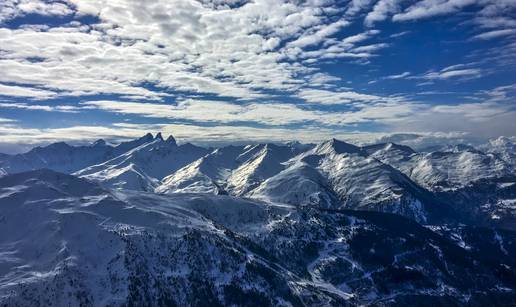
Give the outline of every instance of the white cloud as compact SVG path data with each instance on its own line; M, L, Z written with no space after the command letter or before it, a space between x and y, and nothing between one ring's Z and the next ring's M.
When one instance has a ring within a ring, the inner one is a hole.
M76 112L89 108L138 116L225 126L216 131L234 133L234 129L223 125L250 122L254 125L267 125L271 135L276 132L277 126L313 124L336 133L330 126L341 126L342 130L359 123L372 122L400 129L400 122L421 112L462 119L467 123L486 121L478 113L490 106L501 111L498 105L470 105L460 102L458 110L444 105L436 108L397 97L366 94L341 85L345 80L321 71L316 67L336 60L366 63L390 45L382 39L397 36L370 29L357 32L348 24L364 18L367 27L391 18L395 21L412 20L456 12L473 0L423 0L416 3L400 0L351 0L347 6L332 0L317 1L260 0L237 3L220 1L160 0L150 2L134 1L75 0L59 1L18 0L1 2L0 21L31 13L46 15L90 15L99 18L99 24L85 25L77 21L58 25L25 25L16 29L0 28L0 95L41 99L102 94L120 95L125 101L91 101L78 106L60 105L54 106L35 103L3 103L3 108L68 112ZM476 2L481 11L472 13L471 23L489 32L478 34L477 40L512 35L512 19L507 17L514 5L514 0L481 0ZM485 66L460 64L419 74L402 73L383 78L388 79L409 79L432 82L439 80L464 80L481 77L490 71ZM202 97L199 93L235 97L238 103L192 99L182 100L176 105L162 104L169 96ZM307 103L275 103L271 101L278 93L303 99ZM516 45L505 44L503 48L505 62L510 60ZM501 101L508 97L503 88L493 92ZM415 123L403 131L413 131L420 127ZM460 117L459 108L466 110L469 115ZM208 128L190 126L207 133ZM502 115L487 112L493 119ZM158 88L146 87L141 84L152 84ZM39 129L36 133L51 133ZM154 103L135 102L153 100Z
M10 123L15 122L17 121L12 119L6 118L1 118L0 116L0 123Z
M311 45L315 45L319 44L324 41L327 37L332 35L338 32L342 28L350 24L348 21L342 19L328 25L325 25L316 30L312 33L309 33L301 36L294 41L288 43L288 47L296 47L303 48Z
M0 108L13 109L36 110L51 112L78 113L82 108L76 106L64 105L42 105L32 104L13 102L0 102Z
M384 79L394 80L397 79L402 79L407 77L411 75L411 73L409 72L402 72L404 73L393 75L392 75L384 77Z
M12 85L5 85L0 83L0 96L21 97L30 97L38 99L46 99L54 97L58 94L52 91L38 89L29 87L25 87Z
M479 69L462 69L458 70L454 70L435 72L431 72L427 73L422 77L425 79L433 80L437 79L440 80L444 80L454 78L466 77L469 78L477 78L481 76L481 70Z
M129 114L155 118L165 118L181 120L188 120L197 122L222 123L249 122L267 125L286 125L313 121L326 124L344 124L348 121L339 118L330 113L303 109L292 104L268 103L257 103L241 105L219 101L187 100L179 102L177 106L164 104L112 101L92 101L83 103L83 105L97 108L102 110L124 114Z
M427 18L439 15L444 15L454 13L459 11L463 8L480 2L477 0L423 0L409 7L401 13L395 14L393 17L393 21L402 21L415 20L420 19Z
M446 67L438 71L432 70L428 71L424 74L408 76L405 78L410 79L423 79L432 81L437 80L450 80L448 79L465 80L479 78L484 75L484 70L480 68L474 68L479 63L469 63L465 64L457 64ZM425 82L420 85L426 84Z
M498 27L507 28L511 28L516 27L516 20L512 18L503 16L488 16L490 17L482 16L478 16L472 20L473 23L480 26L482 28L500 28Z
M3 0L0 4L0 23L7 20L20 16L27 14L36 13L41 15L54 16L63 16L72 14L73 12L66 4L58 2L48 2L37 0Z
M479 138L471 135L465 132L404 132L402 133L396 133L386 134L375 139L372 143L386 143L390 142L408 146L415 150L425 150L434 147L442 147L447 145L466 144L477 144L480 142L485 141L485 138Z
M351 0L348 5L348 7L346 11L346 15L352 16L357 14L363 11L369 7L373 2L373 0Z
M298 97L310 103L330 105L335 104L346 104L355 101L378 102L386 100L382 97L374 95L363 94L351 91L339 91L341 92L316 89L303 89L298 92Z
M423 132L440 132L444 133L453 132L460 132L468 134L471 139L471 137L484 139L504 135L516 135L516 127L513 123L513 118L516 118L516 111L511 103L512 97L506 96L506 92L515 90L514 84L509 86L499 87L487 92L480 93L479 97L480 102L465 102L453 104L443 104L431 106L427 106L412 114L411 116L399 121L394 120L389 122L390 130Z
M353 109L346 111L322 111L293 104L277 103L254 103L241 105L218 101L186 100L174 105L146 103L113 101L91 101L83 103L84 106L121 114L139 115L145 117L192 121L198 123L218 123L222 124L247 122L257 124L271 126L281 126L299 124L308 125L312 123L321 126L339 126L344 127L366 122L387 122L394 119L400 119L417 111L418 106L397 98L382 98L378 96L362 94L351 92L335 92L320 90L300 92L300 97L311 103L318 104L341 104L345 102L352 102Z
M371 26L375 24L374 23L386 20L390 15L399 11L400 9L400 5L404 0L379 0L373 8L373 10L368 13L364 21L367 26Z
M486 40L500 37L504 36L515 35L516 33L516 29L503 29L501 30L495 30L482 33L476 35L472 37L472 39L481 40Z
M320 59L368 57L383 45L373 45L366 50L353 52L354 43L349 40L341 43L333 42L331 37L350 22L343 19L335 20L327 16L343 10L333 1L311 1L301 4L285 1L258 0L233 7L224 5L210 5L191 0L159 1L144 3L136 1L88 1L68 0L68 5L59 4L70 9L77 15L96 15L100 20L100 24L84 25L76 22L53 27L21 27L15 30L0 28L0 44L3 48L0 58L0 82L38 86L57 91L60 96L73 95L117 94L130 97L160 100L163 95L161 91L140 87L145 82L176 91L207 93L249 99L264 97L263 89L294 91L302 86L303 76L318 73L317 69L308 67L298 61L291 62L292 57L312 60ZM31 1L24 10L49 15L51 10ZM300 48L319 44L323 47L310 54L305 54Z

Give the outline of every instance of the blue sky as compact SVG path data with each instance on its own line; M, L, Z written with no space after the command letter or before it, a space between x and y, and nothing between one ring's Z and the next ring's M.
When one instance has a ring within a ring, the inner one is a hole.
M0 151L15 152L37 144L55 141L88 142L100 138L116 141L158 131L174 135L180 140L203 144L240 142L300 140L310 142L336 137L359 143L383 139L403 133L436 139L469 142L503 135L516 136L516 102L516 2L512 0L362 0L342 1L324 0L302 1L261 0L135 1L81 1L3 0L0 7Z

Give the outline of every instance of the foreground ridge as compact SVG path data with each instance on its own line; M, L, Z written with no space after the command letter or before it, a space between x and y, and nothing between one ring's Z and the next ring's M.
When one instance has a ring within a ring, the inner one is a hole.
M181 305L200 306L208 302L217 305L248 305L252 302L267 305L303 306L310 305L411 305L422 303L444 305L484 304L506 306L514 303L516 282L516 234L510 231L464 226L424 226L398 215L379 212L327 209L305 206L289 206L221 195L201 194L176 194L164 195L138 191L102 189L99 185L83 179L49 170L39 170L0 177L0 208L3 218L0 229L3 234L0 242L1 254L10 256L3 261L2 269L5 273L0 284L0 303L10 305L50 304L55 305Z

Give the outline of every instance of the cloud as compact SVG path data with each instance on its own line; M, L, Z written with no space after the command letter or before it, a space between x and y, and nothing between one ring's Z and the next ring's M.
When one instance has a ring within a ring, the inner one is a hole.
M5 118L1 118L0 116L0 123L9 123L16 122L16 120Z
M328 40L326 43L327 47L315 50L303 51L299 49L295 53L291 58L295 59L299 58L304 59L305 62L313 63L321 60L328 59L350 58L359 59L366 59L374 56L376 51L389 46L385 43L379 43L367 45L359 45L363 42L372 38L381 32L378 30L365 30L367 31L345 37L340 40Z
M411 73L409 72L404 72L400 74L392 75L384 77L384 79L393 80L398 79L402 79L407 77L411 75Z
M477 3L479 2L476 0L423 0L411 6L406 9L401 13L395 14L393 17L393 21L405 21L421 19L441 15L451 14L459 11L463 8Z
M105 94L116 94L136 98L142 97L159 101L168 92L202 93L246 99L264 98L266 90L294 91L300 88L305 77L319 72L306 64L317 59L321 61L337 58L351 58L370 57L374 51L387 46L379 44L353 51L355 43L349 39L339 42L332 37L350 22L330 17L342 10L335 1L296 3L289 1L256 1L233 5L217 5L186 0L166 1L162 0L143 4L137 1L119 1L115 2L70 0L59 4L73 11L63 11L63 14L90 15L97 16L101 22L87 25L77 22L45 27L20 27L16 29L0 28L0 44L3 48L0 54L0 82L30 85L56 91L58 96L75 96ZM50 14L52 10L41 5L41 1L29 1L25 7L16 10L40 14ZM302 50L307 47L317 47L308 53ZM155 88L141 86L151 83ZM297 59L308 60L304 64Z
M478 16L472 20L472 24L473 23L483 28L507 28L516 27L516 20L512 18L503 16L495 17L497 16L488 16L490 17L482 16Z
M317 45L326 40L327 37L332 35L338 32L342 28L350 24L348 21L342 19L328 25L325 25L317 29L312 30L313 32L301 36L294 41L288 43L287 47L297 47L302 48L313 45Z
M400 5L403 0L379 0L373 8L373 10L368 13L364 21L365 25L373 27L374 23L386 20L390 15L399 11L400 9Z
M472 39L477 40L487 40L504 36L515 35L516 33L516 29L504 29L502 30L495 30L486 32L473 36Z
M184 100L176 105L131 102L113 101L92 101L83 103L83 105L97 108L101 110L123 114L129 114L155 118L163 118L194 121L200 123L231 123L246 122L272 126L298 124L308 122L317 122L323 124L344 124L348 122L344 119L340 119L332 113L323 112L303 109L293 104L267 103L255 103L242 105L219 101Z
M54 97L58 94L52 91L45 90L28 87L25 87L13 85L5 85L0 83L0 96L21 97L29 97L37 99L46 99Z
M75 106L65 105L42 105L12 102L0 102L0 108L13 109L36 110L51 112L76 113L83 109L79 107Z
M512 118L516 118L516 110L512 103L513 95L516 90L516 85L510 85L498 87L488 91L482 91L478 93L476 98L479 102L459 102L452 104L446 104L428 105L413 113L411 116L398 121L394 120L389 121L389 130L394 131L410 131L422 133L429 132L440 132L444 133L453 132L467 133L470 138L480 138L484 139L504 135L516 135L516 126L512 124L513 122Z
M479 69L462 69L458 70L454 70L435 72L430 72L424 75L423 78L431 80L435 80L436 79L440 80L444 80L452 78L468 77L469 78L477 78L481 76L481 70Z
M351 16L355 15L363 11L369 7L373 2L373 0L351 0L348 5L346 12L346 15Z
M325 73L318 73L311 75L308 77L308 81L311 86L315 86L332 87L332 83L339 81L341 81L341 78Z
M58 2L47 2L36 0L3 0L0 6L0 23L23 15L30 14L36 14L48 16L62 16L69 15L73 13L72 9L64 3Z
M338 104L346 104L355 101L377 102L385 100L384 98L379 96L373 95L363 94L351 91L332 91L316 89L303 89L298 93L298 97L310 103L319 104L329 105Z
M301 92L300 97L311 103L318 104L341 104L345 101L353 102L352 109L345 111L337 111L333 110L323 111L303 107L299 105L282 103L262 103L236 104L218 101L186 100L175 105L131 102L113 101L91 101L81 104L88 107L121 114L136 115L144 117L167 119L172 119L178 121L192 121L197 125L205 123L232 124L248 123L273 127L275 126L304 125L313 124L324 127L338 126L342 129L356 124L370 122L377 122L381 123L403 118L417 111L417 106L397 98L382 98L377 96L348 92L335 92L319 90Z
M440 128L417 116L424 113L437 122L439 117L465 122L456 124L455 129L477 129L474 124L488 128L487 119L478 114L492 106L496 113L486 112L491 118L502 120L500 112L511 112L498 105L514 93L508 88L498 88L466 100L447 105L437 101L430 103L411 101L401 95L369 93L360 88L364 79L390 80L405 79L438 85L438 81L462 81L482 77L498 69L511 70L516 44L507 39L501 44L495 44L501 36L512 38L514 0L481 0L457 18L470 19L460 25L474 27L464 32L477 34L476 40L491 39L492 49L481 48L470 58L483 57L479 62L432 69L421 67L382 78L378 57L399 40L391 39L407 33L405 24L379 30L370 28L383 21L411 21L460 12L471 0L424 0L416 2L397 0L352 0L343 5L341 1L289 1L285 0L225 1L162 0L148 2L123 0L115 1L93 0L88 1L70 0L61 1L11 0L1 2L0 22L30 14L49 16L69 16L54 19L48 24L32 24L0 27L0 96L24 98L23 103L5 102L0 107L53 112L102 112L123 114L126 119L179 124L186 123L204 133L208 133L206 126L223 126L217 132L236 133L232 126L271 130L269 134L296 130L318 134L310 125L336 133L364 125L375 129L417 131L424 126L433 131ZM40 100L70 98L70 102L55 105ZM345 64L362 64L364 71L359 71ZM502 131L502 123L497 124L493 131ZM477 105L475 99L483 99L484 105ZM422 119L421 124L412 122L412 118ZM92 101L93 94L110 98L96 98ZM88 25L80 20L95 20ZM86 102L78 105L70 105L75 101ZM51 132L40 130L34 134ZM460 114L462 108L468 115Z
M484 73L483 69L474 67L478 63L469 63L467 64L457 64L446 67L438 71L431 70L423 74L419 75L407 76L406 78L410 79L414 79L437 80L447 80L451 79L464 80L473 79L482 77Z
M516 82L515 84L505 85L496 87L490 90L483 91L482 94L486 95L487 97L486 101L493 102L500 102L502 103L511 101L516 94Z

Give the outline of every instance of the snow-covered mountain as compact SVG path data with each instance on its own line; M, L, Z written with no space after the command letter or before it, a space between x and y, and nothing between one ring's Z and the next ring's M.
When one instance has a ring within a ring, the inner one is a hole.
M8 306L31 306L42 305L65 306L207 306L360 306L469 305L512 306L516 301L516 236L514 232L465 226L437 225L424 226L400 216L377 212L325 209L308 206L290 206L222 195L200 194L159 194L126 190L110 190L85 179L48 170L39 170L0 177L0 304ZM361 151L351 154L347 148L344 154L339 144L331 148L318 147L312 154L319 154L322 161L355 162L353 154L362 155Z
M312 146L297 143L277 144L255 144L244 146L228 146L217 148L203 148L187 143L179 146L171 135L165 141L160 133L155 136L148 134L136 140L112 146L100 140L89 146L70 146L62 142L35 149L25 154L12 156L2 156L0 176L25 170L47 168L68 173L100 183L103 187L153 192L161 194L184 193L228 194L234 196L252 198L268 202L336 209L340 208L387 212L403 215L420 222L453 221L483 225L495 225L516 229L514 201L516 197L516 174L510 158L515 148L511 138L498 138L477 149L467 145L446 146L445 151L427 152L416 152L409 147L391 143L377 144L360 147L337 140L330 140Z
M292 143L285 145L264 144L241 146L229 146L216 149L209 154L195 161L163 179L162 183L155 191L159 193L176 193L180 192L211 193L217 194L230 192L232 194L240 196L245 194L267 178L283 170L283 162L298 154L307 147Z
M503 177L515 173L511 165L497 155L490 153L485 153L469 146L459 145L451 147L446 151L441 151L426 153L417 153L406 147L390 143L388 144L380 144L364 147L364 149L370 156L390 165L399 170L423 187L435 191L447 191L462 188L472 183L483 179Z
M116 146L109 145L103 140L98 140L90 145L82 146L73 146L63 142L54 143L44 147L37 147L26 153L9 156L0 157L0 172L9 173L15 173L45 168L67 173L71 173L92 165L100 163L117 156L152 140L153 136L150 133L138 139L131 141L122 143Z
M177 145L175 140L172 135L164 141L160 132L154 138L150 138L144 143L116 157L102 163L90 166L80 170L74 173L75 175L102 183L104 186L136 190L149 191L153 191L161 179L197 159L207 154L209 150L189 144Z
M357 146L333 139L322 143L310 150L290 160L288 168L283 172L263 182L261 186L250 194L257 198L290 203L305 204L322 203L324 207L333 208L344 208L379 211L395 213L410 217L418 221L425 221L434 204L427 200L427 193L399 171L379 161ZM285 199L284 191L288 189L290 195L292 191L292 182L296 182L298 189L295 199ZM302 178L293 178L298 176Z
M506 137L502 136L495 139L489 140L488 143L479 147L486 152L496 154L503 159L512 166L514 171L516 168L516 137Z

